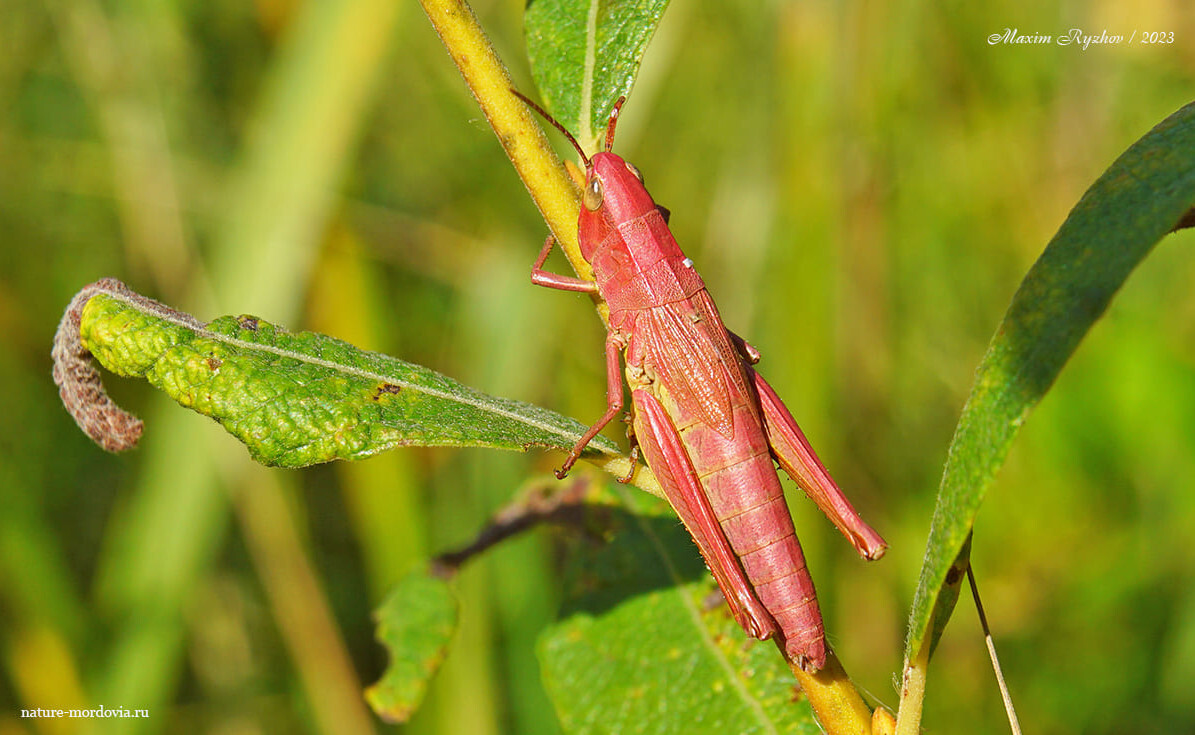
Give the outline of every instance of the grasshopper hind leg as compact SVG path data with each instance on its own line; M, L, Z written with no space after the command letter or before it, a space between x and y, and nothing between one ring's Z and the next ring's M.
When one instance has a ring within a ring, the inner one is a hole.
M636 412L635 432L644 455L671 504L692 536L721 590L736 620L750 635L761 640L769 638L778 632L777 624L752 587L706 496L681 439L663 406L646 390L639 389L631 392Z

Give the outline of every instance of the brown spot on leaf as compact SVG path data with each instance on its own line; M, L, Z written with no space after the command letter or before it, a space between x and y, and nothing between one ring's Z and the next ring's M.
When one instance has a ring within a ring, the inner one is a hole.
M241 315L237 317L238 324L242 328L251 331L257 331L259 327L259 318L248 315Z
M379 401L385 395L396 395L400 393L403 387L390 383L382 383L376 388L372 398L375 401Z
M211 371L216 372L222 366L223 362L222 360L214 356L209 356L206 360L206 364Z

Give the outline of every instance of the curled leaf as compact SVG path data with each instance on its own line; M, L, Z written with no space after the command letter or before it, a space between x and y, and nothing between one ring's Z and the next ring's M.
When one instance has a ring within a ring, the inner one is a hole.
M143 423L133 415L120 408L106 393L98 370L80 336L80 328L83 308L94 294L104 291L128 290L116 279L107 278L85 287L72 300L61 320L55 336L52 351L52 377L59 390L60 399L80 428L95 442L107 451L116 452L127 450L137 444L143 429Z
M337 339L310 332L293 333L254 316L225 316L206 324L136 293L111 278L84 288L68 308L54 346L55 376L68 409L86 433L108 450L132 447L140 433L140 422L116 407L104 392L88 353L113 373L146 379L180 404L214 419L247 446L253 458L267 465L299 467L337 459L360 459L397 446L470 446L523 450L534 446L568 450L587 428L578 422L533 405L481 393L429 369L377 353L365 351ZM586 449L587 456L619 456L616 445L600 437Z

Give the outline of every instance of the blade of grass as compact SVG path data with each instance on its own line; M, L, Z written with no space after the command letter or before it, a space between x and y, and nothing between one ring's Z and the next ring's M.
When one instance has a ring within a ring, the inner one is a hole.
M341 490L354 527L354 537L359 540L374 607L388 597L390 588L407 574L413 566L429 556L425 537L428 519L417 483L414 455L402 452L387 452L363 462L339 462L335 464ZM377 281L379 274L373 272L356 239L346 231L340 229L324 250L315 273L308 302L308 323L317 332L335 334L364 349L379 350L390 341L390 330L399 328L382 318L386 312Z
M244 537L268 596L272 613L300 677L319 732L328 733L348 732L366 734L374 731L374 721L362 699L362 688L318 577L302 547L290 498L296 497L298 488L295 477L281 475L261 467L252 467L248 477L240 477L234 505Z
M215 310L217 302L293 320L317 243L321 237L337 180L358 131L371 83L382 59L401 4L381 0L339 1L303 4L275 59L257 112L255 134L246 143L242 161L229 192L226 226L216 239L210 262L211 283L219 297L199 301L199 311ZM99 574L100 591L111 614L129 622L115 632L111 655L94 691L95 701L132 702L160 713L174 685L182 652L182 606L212 557L227 524L225 497L216 489L215 464L243 468L249 463L235 443L222 441L205 425L162 397L154 405L150 418L159 430L146 442L140 482L124 511L114 518ZM143 727L162 719L138 720Z

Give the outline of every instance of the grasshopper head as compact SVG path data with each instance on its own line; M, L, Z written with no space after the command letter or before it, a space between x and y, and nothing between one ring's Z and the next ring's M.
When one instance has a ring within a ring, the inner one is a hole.
M644 186L642 176L637 168L619 156L609 152L602 152L594 155L588 168L585 186L582 196L581 220L591 217L599 217L613 227L644 215L655 209L656 205Z
M619 115L626 98L621 96L612 109L607 126L604 150L591 156L587 155L572 134L540 106L513 88L513 93L565 135L585 164L586 177L579 220L580 243L583 256L592 262L593 253L604 241L608 233L656 209L656 205L643 185L643 179L637 168L611 151Z

